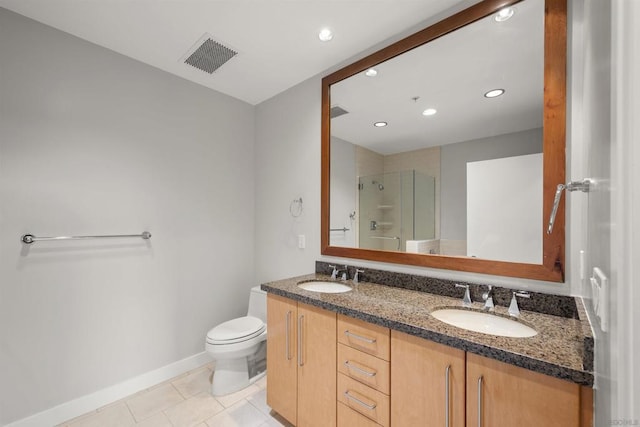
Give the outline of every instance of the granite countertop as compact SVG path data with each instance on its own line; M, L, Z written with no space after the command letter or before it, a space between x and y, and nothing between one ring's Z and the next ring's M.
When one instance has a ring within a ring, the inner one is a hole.
M483 334L451 326L432 317L430 313L436 309L462 307L461 299L429 293L364 282L355 284L351 281L340 282L353 287L353 291L334 294L305 291L296 285L301 282L315 280L331 280L329 276L321 274L311 274L262 284L261 288L268 292L393 329L531 370L586 386L593 386L593 373L584 368L592 365L593 361L585 360L585 338L592 339L590 329L581 300L576 301L579 318L570 318L521 310L520 321L536 330L538 335L528 338L514 338ZM507 307L495 306L495 314L508 317ZM483 304L475 302L470 309L482 310Z

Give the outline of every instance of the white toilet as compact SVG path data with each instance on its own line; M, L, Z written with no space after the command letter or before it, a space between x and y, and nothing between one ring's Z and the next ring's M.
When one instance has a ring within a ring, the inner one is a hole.
M216 396L228 394L242 389L266 375L266 339L267 335L266 318L266 293L257 286L251 289L247 316L229 320L213 328L207 333L205 349L216 361L212 385L212 394Z

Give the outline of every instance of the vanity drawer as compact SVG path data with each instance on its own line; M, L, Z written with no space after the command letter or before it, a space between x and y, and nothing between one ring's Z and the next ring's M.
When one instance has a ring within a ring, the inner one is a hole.
M390 391L390 363L386 361L343 344L338 344L338 371L347 376L363 383L385 394L389 395Z
M370 419L362 415L356 411L348 407L340 402L337 402L337 427L378 427L379 425Z
M390 330L386 328L342 315L338 315L338 342L357 349L387 361L390 361Z
M337 401L360 413L384 427L388 427L390 422L390 397L344 375L339 373L337 382L338 386Z

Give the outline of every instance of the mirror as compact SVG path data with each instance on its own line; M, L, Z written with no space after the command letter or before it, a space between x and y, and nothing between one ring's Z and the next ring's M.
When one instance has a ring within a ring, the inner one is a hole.
M344 68L322 79L322 254L336 256L560 282L564 280L564 208L561 204L552 235L542 231L550 214L556 185L565 181L566 0L485 0ZM489 90L504 89L502 95L490 98ZM515 12L505 20L504 8L508 6Z

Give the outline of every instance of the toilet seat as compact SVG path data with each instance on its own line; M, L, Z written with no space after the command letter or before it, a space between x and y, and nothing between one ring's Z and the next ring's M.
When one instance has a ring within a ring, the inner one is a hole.
M258 336L266 330L266 326L262 320L251 316L245 316L225 322L211 329L207 334L206 340L208 344L217 345L226 345L238 343L246 341Z

